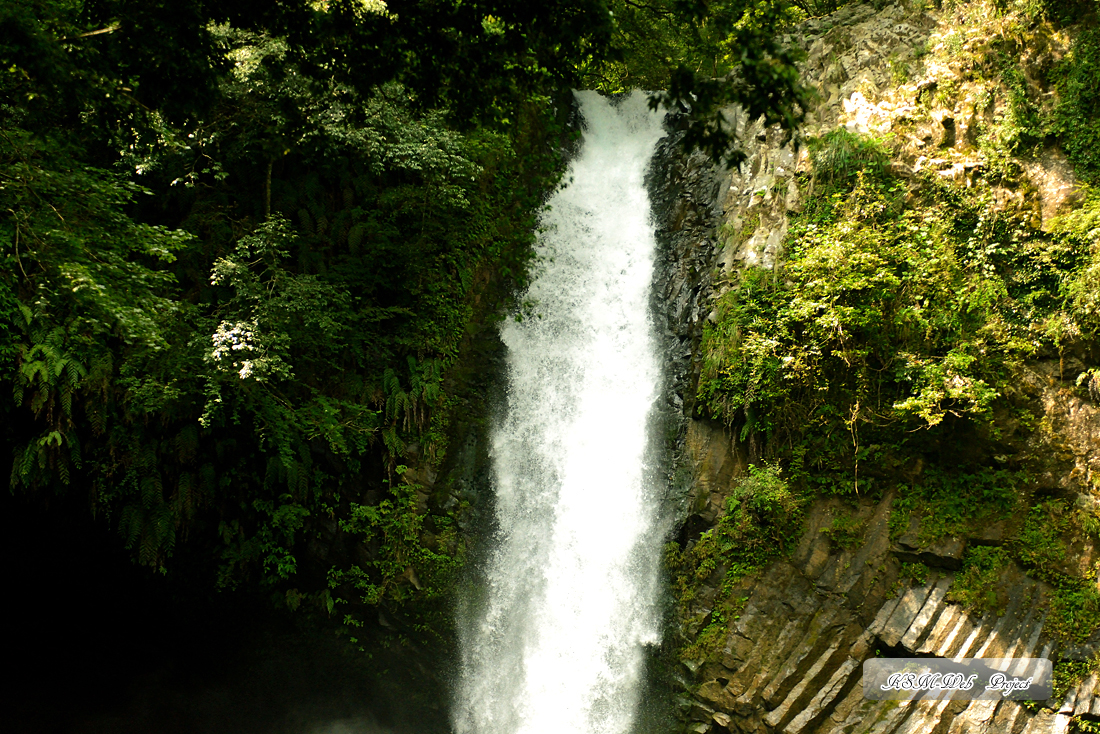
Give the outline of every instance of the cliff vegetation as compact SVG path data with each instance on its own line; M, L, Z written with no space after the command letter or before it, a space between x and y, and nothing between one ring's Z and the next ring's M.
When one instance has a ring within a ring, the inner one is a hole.
M736 111L730 116L760 147L720 180L721 217L698 329L694 416L707 426L689 428L688 451L696 460L697 486L689 529L669 550L681 637L676 650L699 709L683 709L697 731L863 731L845 683L854 663L869 655L926 654L949 615L972 619L977 645L1009 645L1016 634L1049 641L1062 681L1050 706L1087 731L1093 714L1072 704L1094 688L1100 609L1100 456L1097 452L1098 351L1097 274L1100 270L1099 107L1100 74L1096 9L1091 3L960 3L853 6L794 27L790 40L806 49L801 80L814 91L803 129L790 141ZM837 593L856 627L835 627L839 648L809 642L757 676L740 672L768 643L749 630L765 607L799 625L797 597L765 598L791 564L824 600ZM919 731L938 722L911 706L882 731ZM917 604L894 638L890 629L909 602ZM809 700L827 681L833 698ZM1040 624L1016 618L1033 605ZM1002 621L992 634L977 619Z

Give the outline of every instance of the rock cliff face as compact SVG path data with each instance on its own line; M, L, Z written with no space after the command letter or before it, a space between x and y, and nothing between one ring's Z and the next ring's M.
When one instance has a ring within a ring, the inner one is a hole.
M968 549L1018 546L1028 507L996 523L929 542L915 516L906 528L891 522L893 490L853 502L819 497L811 505L795 552L724 589L719 565L675 621L682 646L678 659L683 727L696 734L738 732L1004 732L1068 732L1075 721L1100 721L1100 691L1095 670L1100 634L1068 636L1047 624L1057 589L1010 559L987 591L993 604L968 604L956 585ZM996 30L993 21L906 4L883 6L856 5L805 23L791 39L807 48L803 79L820 94L794 141L730 111L749 156L737 170L714 170L700 157L676 158L674 133L666 142L652 184L668 261L658 286L668 305L668 330L678 365L675 377L685 417L682 464L691 472L679 543L687 548L723 514L755 450L724 426L695 417L694 394L702 363L699 347L703 324L715 320L714 303L746 267L773 270L783 261L789 218L804 206L810 161L803 139L843 127L854 133L893 136L891 171L903 181L923 172L965 189L990 165L991 152L979 144L978 128L1004 118L1006 99L972 82L967 67ZM1026 430L1005 417L1002 428L1016 440L1035 486L1091 511L1097 504L1100 440L1095 392L1088 400L1072 387L1091 353L1088 346L1022 365L1017 398L1032 407L1037 426ZM1006 702L931 701L877 702L862 698L862 662L873 656L1048 657L1070 665L1046 708ZM1001 211L1030 212L1035 228L1045 228L1080 201L1072 167L1055 145L1020 163L1018 182L991 187ZM1094 583L1100 553L1093 535L1069 536L1059 572ZM1030 38L1023 69L1048 68L1067 51L1066 35L1040 26ZM736 599L735 610L715 650L697 659L683 652L724 600ZM854 530L843 544L830 532L839 516ZM1036 85L1032 93L1049 97L1049 90Z
M998 580L1007 602L1003 609L977 615L948 600L962 551L969 542L997 543L998 537L956 538L933 549L908 546L905 537L891 543L887 523L892 496L860 508L857 516L866 529L857 548L836 549L824 532L838 504L821 501L812 508L807 529L796 552L734 591L745 599L740 617L734 621L717 657L707 661L685 661L686 677L693 694L688 709L689 731L702 732L973 732L1067 731L1072 717L1100 720L1100 706L1094 704L1095 675L1075 683L1053 711L1034 713L1014 702L877 702L863 699L862 662L871 657L1043 657L1085 661L1095 654L1095 640L1082 646L1059 648L1043 631L1052 588L1013 567ZM929 567L926 579L912 585L899 581L900 560L916 556Z

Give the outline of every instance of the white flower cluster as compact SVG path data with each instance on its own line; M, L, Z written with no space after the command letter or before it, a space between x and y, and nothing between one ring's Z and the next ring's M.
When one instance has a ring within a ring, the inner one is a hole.
M239 359L251 355L257 350L256 337L257 324L253 322L237 322L232 324L222 321L212 336L213 348L209 355L212 360L224 368L231 365L231 369L237 371L240 378L245 379L253 375L254 359Z

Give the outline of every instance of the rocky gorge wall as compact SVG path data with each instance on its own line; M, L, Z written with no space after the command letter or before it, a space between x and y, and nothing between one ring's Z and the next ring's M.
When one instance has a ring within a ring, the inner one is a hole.
M728 574L738 551L719 558L676 606L674 663L683 729L697 734L737 732L1067 732L1100 721L1097 657L1100 635L1088 613L1067 616L1063 579L1095 587L1100 548L1096 534L1054 516L1035 524L1050 499L1086 518L1100 501L1100 426L1096 390L1087 389L1097 346L1082 338L1055 352L1040 349L1017 366L1008 400L1024 408L1002 411L994 421L998 446L1009 446L1012 465L1026 475L1014 510L947 534L930 532L931 517L902 507L893 482L880 480L877 490L841 497L819 494L809 499L790 549L741 578ZM1059 217L1081 206L1084 196L1068 159L1056 141L1048 140L1027 156L992 149L982 133L1010 118L1011 89L975 82L971 72L998 33L1015 33L1001 14L974 5L940 9L904 2L888 6L854 5L803 24L790 39L807 49L802 78L819 96L794 140L730 111L748 157L736 170L715 170L702 156L676 157L676 133L666 140L651 181L667 262L657 288L665 303L678 406L684 418L679 473L673 476L684 488L678 552L689 554L729 511L750 463L761 463L768 453L748 431L704 416L696 394L706 359L702 333L719 319L717 302L750 271L765 271L781 282L791 223L815 194L810 141L841 127L856 135L888 139L890 175L912 192L930 180L965 191L985 180L990 210L1021 218L1037 231L1050 231ZM1043 705L963 701L875 702L862 699L861 663L873 656L1048 657L1056 661L1056 698ZM1048 104L1055 93L1043 82L1044 72L1066 55L1072 35L1049 24L1032 24L1019 65L1029 92ZM893 477L898 485L921 481L923 459L916 457ZM1042 538L1062 549L1038 563L1030 546ZM979 574L975 551L1002 559L991 573ZM987 175L1011 158L1015 178ZM716 640L701 646L701 634L718 629Z

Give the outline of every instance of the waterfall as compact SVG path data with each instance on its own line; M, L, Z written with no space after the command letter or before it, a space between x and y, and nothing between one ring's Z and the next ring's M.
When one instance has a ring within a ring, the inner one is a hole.
M484 584L461 615L462 668L454 723L458 734L628 734L634 722L642 685L645 645L659 642L657 599L662 531L658 521L659 497L647 459L649 417L660 386L660 363L648 302L656 251L643 175L662 131L659 116L649 111L641 92L613 103L590 91L577 93L586 127L581 150L544 216L538 250L542 265L525 298L534 303L532 315L501 328L508 353L507 412L492 436L498 532L484 572Z

